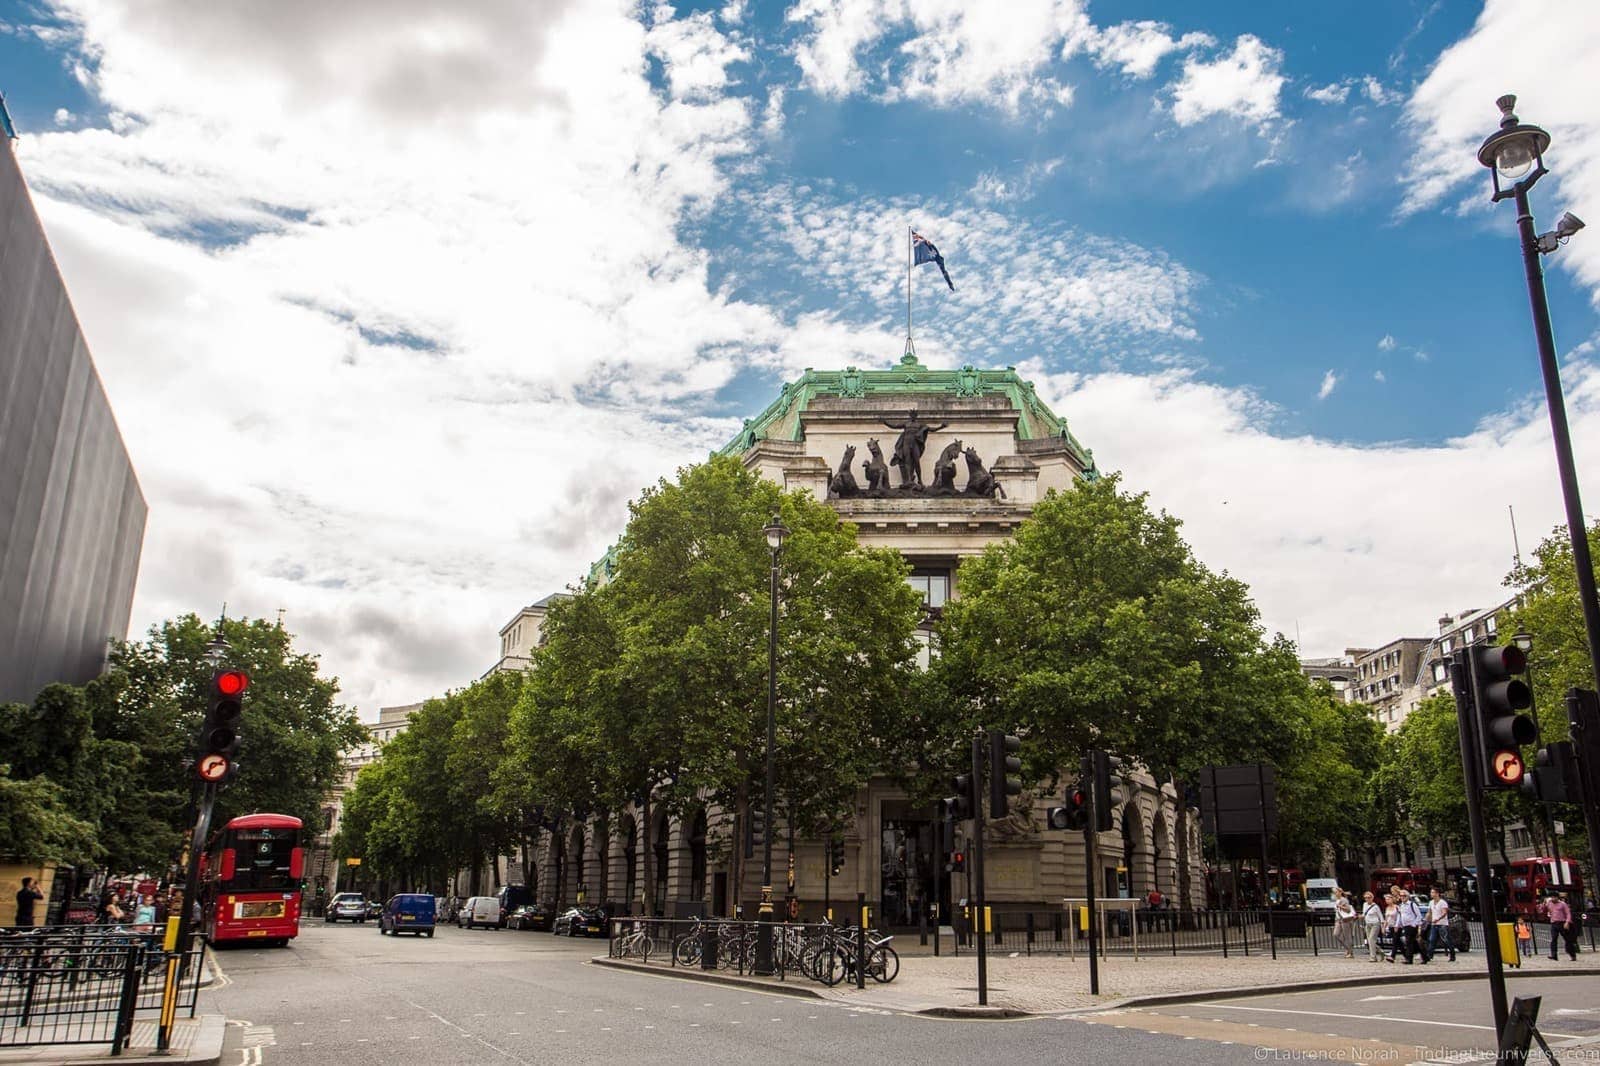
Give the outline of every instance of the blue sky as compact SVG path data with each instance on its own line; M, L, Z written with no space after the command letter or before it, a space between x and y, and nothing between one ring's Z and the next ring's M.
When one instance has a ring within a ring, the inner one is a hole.
M925 363L1022 366L1100 459L1182 517L1201 557L1251 582L1269 628L1302 632L1308 654L1425 631L1438 614L1495 596L1508 559L1505 505L1517 506L1526 545L1560 519L1511 212L1491 207L1471 148L1495 126L1494 96L1509 90L1557 137L1534 207L1546 229L1563 210L1600 214L1600 14L1581 0L1263 6L1021 0L1001 6L918 0L633 5L572 0L193 7L176 0L0 0L0 85L23 136L17 147L154 507L136 622L226 599L260 615L285 607L366 708L418 698L481 672L511 611L568 582L615 534L638 487L717 446L800 368L893 363L903 342L905 225L939 244L959 291L946 293L930 266L916 276L917 342ZM1585 470L1600 239L1581 236L1546 263ZM219 434L242 481L222 495L255 516L249 536L222 548L201 535L217 491L187 457L186 441ZM1498 469L1509 489L1461 532L1418 487L1482 469ZM205 412L208 386L242 390L241 411ZM1570 63L1526 46L1561 24ZM1419 571L1445 537L1452 562Z

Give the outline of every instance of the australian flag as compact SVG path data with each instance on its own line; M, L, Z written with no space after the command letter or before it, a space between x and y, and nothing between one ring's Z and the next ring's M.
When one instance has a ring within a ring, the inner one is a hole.
M951 292L955 290L945 265L944 259L936 247L928 240L919 234L913 232L912 237L914 257L914 264L920 265L930 262L936 263Z

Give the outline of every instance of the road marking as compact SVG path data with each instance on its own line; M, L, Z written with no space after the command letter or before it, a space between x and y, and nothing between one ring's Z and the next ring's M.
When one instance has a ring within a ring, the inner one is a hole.
M1408 994L1392 995L1376 995L1362 998L1359 1002L1367 1002L1397 1000L1403 1000L1428 996L1435 996L1452 994L1452 990L1440 990Z
M1319 1011L1306 1011L1277 1008L1253 1007L1222 1004L1216 1004L1217 1009L1342 1018L1365 1021L1379 1020L1451 1028L1470 1029L1480 1031L1494 1031L1494 1026L1476 1025L1382 1015L1369 1015ZM1551 1035L1563 1036L1568 1034L1555 1034L1545 1033L1547 1037ZM1246 1023L1252 1027L1259 1027L1254 1023Z

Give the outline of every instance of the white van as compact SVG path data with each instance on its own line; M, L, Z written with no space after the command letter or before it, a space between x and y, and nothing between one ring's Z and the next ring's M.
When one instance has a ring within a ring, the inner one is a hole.
M470 929L476 926L481 926L498 929L500 925L500 909L498 900L491 896L475 896L468 899L461 907L457 915L457 926Z
M1336 878L1309 878L1305 883L1306 908L1315 921L1330 923L1334 920L1335 908L1334 890L1339 887Z

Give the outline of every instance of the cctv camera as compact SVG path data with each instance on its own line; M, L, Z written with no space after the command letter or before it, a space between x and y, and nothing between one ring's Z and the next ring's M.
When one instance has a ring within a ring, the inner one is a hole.
M1569 238L1577 232L1585 227L1585 223L1580 219L1568 211L1558 221L1554 232L1559 239Z

